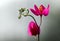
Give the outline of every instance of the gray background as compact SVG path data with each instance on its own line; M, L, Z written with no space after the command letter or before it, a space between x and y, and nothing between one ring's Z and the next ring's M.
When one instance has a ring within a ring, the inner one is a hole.
M30 8L33 7L34 4L37 4L37 6L40 6L42 3L46 8L49 3L50 5L50 11L49 15L45 17L44 15L43 17L43 21L41 26L41 30L40 39L42 41L60 41L60 0L0 0L0 41L36 41L32 39L34 39L34 38L29 36L27 32L28 23L33 19L29 17L23 17L19 20L18 18L19 14L18 10L22 7ZM40 20L39 16L36 16L30 12L30 14L34 16L35 17L38 24L39 25L40 24Z

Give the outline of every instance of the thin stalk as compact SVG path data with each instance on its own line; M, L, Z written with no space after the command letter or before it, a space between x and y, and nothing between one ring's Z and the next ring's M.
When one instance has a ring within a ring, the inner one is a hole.
M36 20L35 19L32 15L27 15L31 17L32 17L36 24L37 24Z
M26 16L30 16L32 19L33 17L33 19L37 25L37 23L35 19L32 15L26 14L28 15L20 14L22 15L26 17Z
M40 38L38 33L38 40L39 41L40 41L39 37Z
M24 16L29 16L32 17L35 22L37 24L37 22L36 22L35 18L32 15L24 15ZM40 41L40 37L39 37L39 34L38 34L38 41ZM42 24L40 23L40 25ZM38 33L40 32L38 31ZM40 29L40 28L37 28ZM42 19L42 18L41 19ZM42 21L42 20L41 20Z
M42 23L42 16L40 16L40 27ZM38 33L38 40L39 41L40 41L39 37L40 38Z
M42 23L42 16L40 16L40 27Z
M42 23L42 16L40 16L40 27ZM38 33L38 41L40 41L39 37L40 39L39 35L40 36ZM39 29L39 28L38 27L38 29Z

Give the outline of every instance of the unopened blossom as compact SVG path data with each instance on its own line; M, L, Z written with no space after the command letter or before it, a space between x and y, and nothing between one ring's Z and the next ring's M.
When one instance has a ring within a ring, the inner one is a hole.
M28 26L28 34L31 36L35 36L39 34L40 34L40 27L33 21L31 21Z

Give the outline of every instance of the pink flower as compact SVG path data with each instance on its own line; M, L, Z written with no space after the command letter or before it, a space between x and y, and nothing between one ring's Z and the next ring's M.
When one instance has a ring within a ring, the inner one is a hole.
M34 8L35 9L30 8L31 12L37 16L40 16L38 15L43 16L41 15L47 16L49 12L50 5L49 4L47 8L46 8L42 5L40 5L39 9L36 5L35 3Z
M39 34L40 34L40 28L35 22L31 21L29 24L28 29L28 34L31 36L35 36Z

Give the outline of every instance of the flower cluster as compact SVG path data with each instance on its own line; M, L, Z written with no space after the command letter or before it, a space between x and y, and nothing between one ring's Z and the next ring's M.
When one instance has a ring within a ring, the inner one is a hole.
M23 15L24 16L28 15L29 11L28 9L24 8L20 8L19 13L19 18L18 16L19 20L22 16Z
M36 4L34 4L34 9L33 8L30 8L30 10L34 15L39 16L41 17L40 20L41 22L40 22L40 26L37 23L35 19L32 15L29 14L29 10L25 8L22 8L19 10L20 13L18 18L20 19L22 15L26 17L26 16L29 16L33 18L34 21L30 21L28 25L28 33L30 36L35 36L38 35L38 38L39 38L39 34L40 34L40 27L42 22L42 15L47 16L49 14L49 8L50 8L50 5L48 4L48 6L46 7L43 6L43 5L41 5L38 8ZM40 40L38 39L38 40Z
M51 7L48 5L48 7L46 8L42 5L40 7L37 7L36 4L34 5L34 9L30 8L30 10L33 14L37 16L41 16L41 20L40 21L42 20L42 15L47 16L49 12L49 8ZM35 35L38 35L38 33L40 33L40 27L38 26L38 24L35 24L36 23L30 22L30 24L29 24L30 26L29 27L30 29L28 31L29 31L29 36L30 34L34 35L33 33L34 33L33 31L35 31ZM39 29L35 29L36 27L39 28ZM31 32L31 28L33 28ZM33 30L33 29L35 29L35 30ZM33 24L34 24L34 25ZM36 31L37 30L37 31Z

